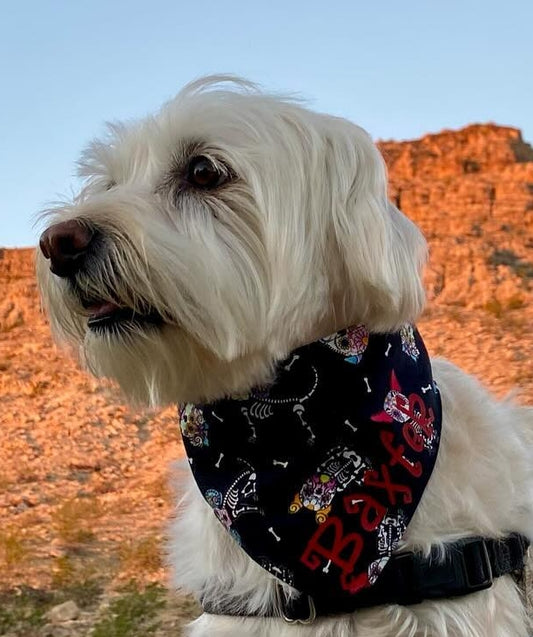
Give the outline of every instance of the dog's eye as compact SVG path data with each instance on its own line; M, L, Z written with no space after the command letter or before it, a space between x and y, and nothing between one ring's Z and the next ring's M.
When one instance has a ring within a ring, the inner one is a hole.
M206 189L212 189L222 184L227 178L227 173L218 167L212 160L205 156L201 155L195 157L190 161L188 169L188 181L193 185L199 188Z

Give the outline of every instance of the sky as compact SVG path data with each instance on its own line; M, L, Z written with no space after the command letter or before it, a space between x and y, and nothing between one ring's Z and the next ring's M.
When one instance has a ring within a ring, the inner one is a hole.
M519 127L528 141L533 142L533 0L332 0L202 1L159 0L0 0L0 247L35 245L39 229L32 226L36 213L54 201L75 191L81 185L75 175L75 162L86 143L103 132L105 121L136 119L157 109L187 82L202 75L221 72L241 75L262 85L265 89L299 94L314 109L349 118L368 130L375 139L412 139L426 133L487 121Z

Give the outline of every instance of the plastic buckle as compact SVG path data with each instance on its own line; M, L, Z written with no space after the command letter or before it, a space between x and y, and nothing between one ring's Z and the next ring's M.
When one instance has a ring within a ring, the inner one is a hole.
M463 551L460 552L466 587L469 592L475 592L488 589L493 585L493 574L487 546L484 538L477 538L463 542ZM475 561L478 566L474 572L481 570L483 574L481 578L476 576L472 577L472 569L468 569L467 557L471 560ZM478 568L480 563L481 569Z
M316 608L313 600L311 596L306 595L309 613L306 618L296 617L289 617L286 610L282 611L282 616L285 621L289 624L299 624L306 625L310 624L314 622L316 618Z

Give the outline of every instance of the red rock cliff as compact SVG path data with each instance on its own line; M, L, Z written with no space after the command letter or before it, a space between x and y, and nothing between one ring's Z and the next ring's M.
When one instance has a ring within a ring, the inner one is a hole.
M519 129L488 124L476 124L457 131L445 131L412 141L378 143L389 169L391 199L409 216L419 224L430 243L431 259L427 275L430 298L436 301L479 308L487 304L518 305L531 298L530 286L533 282L533 148L523 141Z

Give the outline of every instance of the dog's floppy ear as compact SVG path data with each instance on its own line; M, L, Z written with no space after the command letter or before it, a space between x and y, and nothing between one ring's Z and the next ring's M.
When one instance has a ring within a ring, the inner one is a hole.
M347 323L355 321L365 323L369 329L376 331L393 331L406 322L414 322L424 307L425 295L421 279L421 271L427 255L426 242L418 228L394 206L388 201L386 171L382 157L366 132L354 125L337 119L336 130L328 136L327 153L327 170L331 185L332 215L332 231L330 237L338 259L338 266L333 286L333 300L336 312Z

